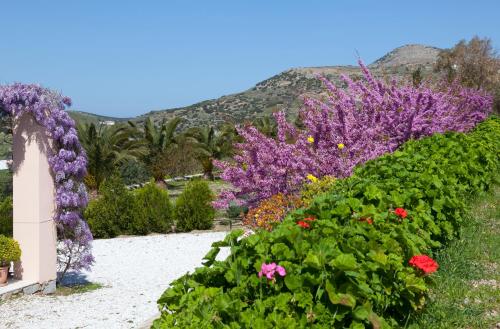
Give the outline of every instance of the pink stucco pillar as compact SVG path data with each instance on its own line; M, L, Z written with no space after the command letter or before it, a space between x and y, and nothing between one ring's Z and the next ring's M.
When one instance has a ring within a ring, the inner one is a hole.
M53 217L55 209L55 191L53 178L49 167L48 158L51 148L51 142L46 133L45 128L36 123L31 115L25 114L15 122L13 137L13 230L14 238L19 242L22 252L21 262L16 267L16 276L24 280L41 283L51 282L56 279L56 264L57 260L56 247L56 232Z

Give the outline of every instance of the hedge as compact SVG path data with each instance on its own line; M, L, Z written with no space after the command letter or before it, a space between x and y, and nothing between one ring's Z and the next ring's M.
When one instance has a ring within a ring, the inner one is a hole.
M174 281L158 301L162 314L154 323L154 328L376 328L398 327L404 325L410 313L424 307L427 291L432 277L409 265L410 257L417 255L428 255L454 237L467 209L467 201L471 195L488 189L499 171L500 119L492 118L482 123L470 134L455 133L439 134L417 141L409 141L398 151L369 162L357 169L351 178L339 180L329 192L316 197L310 207L293 212L272 232L262 230L242 240L242 230L230 233L224 241L216 243L205 258L204 266ZM268 278L258 275L258 271L268 272L271 262L284 268ZM224 261L215 261L220 247L231 247L231 255ZM405 208L407 216L398 215L402 211L395 208Z

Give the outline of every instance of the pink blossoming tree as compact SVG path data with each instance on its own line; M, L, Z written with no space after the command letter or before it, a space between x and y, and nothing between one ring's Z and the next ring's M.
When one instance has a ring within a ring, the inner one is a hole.
M364 78L358 81L353 81L345 75L341 77L347 87L343 89L336 86L326 79L321 77L328 95L324 101L307 97L299 114L306 128L300 131L287 121L283 112L274 113L278 128L277 138L273 139L261 133L253 126L239 127L238 132L244 137L244 142L236 145L237 153L233 162L217 162L216 165L223 170L222 178L232 184L236 190L223 192L214 206L225 209L231 202L252 205L277 193L294 193L300 188L307 176L311 174L317 177L332 175L340 178L349 176L357 165L380 156L385 153L394 151L406 141L448 131L466 132L487 117L492 105L492 98L482 91L464 88L456 84L435 90L427 86L416 87L396 84L396 82L386 83L373 77L367 68L360 62Z

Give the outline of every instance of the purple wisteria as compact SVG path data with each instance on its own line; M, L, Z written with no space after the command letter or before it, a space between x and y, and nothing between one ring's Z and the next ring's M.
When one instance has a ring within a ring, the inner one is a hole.
M70 270L90 269L93 259L91 252L92 235L88 226L82 216L82 210L87 204L87 194L83 179L86 174L87 159L85 152L79 142L74 122L65 110L67 106L71 106L71 99L37 85L14 84L7 86L0 86L0 110L12 116L14 120L25 113L29 113L35 118L36 122L46 128L48 136L54 141L54 154L50 155L49 162L55 182L57 211L54 219L56 223L59 241L58 250L58 260L59 272L63 274Z
M481 91L468 89L455 84L434 90L426 86L418 87L399 85L394 81L388 84L373 77L367 68L360 62L364 78L356 82L345 76L341 77L347 89L339 88L325 78L319 77L324 83L328 96L323 100L306 98L299 114L305 128L299 131L287 121L283 112L274 113L278 128L277 139L266 137L253 126L241 127L237 129L246 142L235 145L238 151L233 162L219 162L215 164L223 170L222 178L232 184L236 190L223 192L214 206L225 209L231 202L242 203L243 199L249 206L278 193L294 193L302 186L308 175L319 177L330 175L341 178L351 174L355 166L395 150L409 139L417 139L437 133L449 131L466 132L487 117L492 105L492 97Z

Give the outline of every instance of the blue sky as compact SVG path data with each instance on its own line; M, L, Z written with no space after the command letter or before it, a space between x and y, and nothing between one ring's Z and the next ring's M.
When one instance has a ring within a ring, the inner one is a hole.
M0 7L0 83L22 82L27 83L35 82L60 91L74 99L74 109L120 117L134 116L153 110L189 105L195 102L245 90L256 83L291 67L354 64L357 50L365 62L369 63L396 47L410 43L419 43L441 47L450 47L463 38L468 39L475 35L491 37L495 47L500 48L500 1L315 1L271 0L239 1L168 1L111 1L59 1L2 1Z

